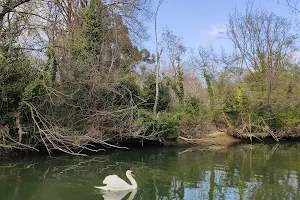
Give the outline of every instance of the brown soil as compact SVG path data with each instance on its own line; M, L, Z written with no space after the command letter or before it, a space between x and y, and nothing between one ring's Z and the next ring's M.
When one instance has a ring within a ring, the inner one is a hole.
M184 143L197 145L206 146L228 146L232 145L241 141L241 140L232 136L227 134L227 132L219 131L220 130L215 130L208 134L203 135L201 138L196 138L190 139L183 137L179 137L180 141L179 143Z

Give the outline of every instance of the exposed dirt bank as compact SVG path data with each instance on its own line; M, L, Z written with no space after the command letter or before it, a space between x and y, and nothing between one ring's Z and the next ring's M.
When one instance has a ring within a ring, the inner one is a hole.
M179 139L178 143L183 145L184 144L191 144L205 146L229 146L242 141L242 140L227 134L227 132L218 130L215 130L208 134L203 135L199 138L193 138L191 139L180 136L179 135Z

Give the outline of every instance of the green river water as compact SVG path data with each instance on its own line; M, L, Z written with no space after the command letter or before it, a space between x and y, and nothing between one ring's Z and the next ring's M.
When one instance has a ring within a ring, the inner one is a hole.
M129 150L109 150L104 153L86 157L61 156L54 158L38 158L22 159L15 161L2 161L0 167L0 200L105 200L132 199L138 200L175 199L182 200L215 199L300 199L299 187L300 183L300 143L290 143L288 144L244 144L220 150L213 150L197 147L186 149L179 148L155 147L133 148ZM133 191L114 193L105 193L93 187L102 184L104 177L110 174L116 174L128 182L124 172L128 169L134 171L136 180L138 184L138 189Z

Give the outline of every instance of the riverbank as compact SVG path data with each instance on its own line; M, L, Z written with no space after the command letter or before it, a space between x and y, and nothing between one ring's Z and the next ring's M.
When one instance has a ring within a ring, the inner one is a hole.
M127 150L133 148L140 148L152 146L152 147L167 146L179 147L188 146L197 146L206 147L210 149L219 150L228 149L232 146L239 143L248 143L253 142L270 143L288 141L290 142L295 141L300 141L300 137L293 135L287 135L287 137L277 136L272 132L273 134L264 133L264 134L257 135L230 130L229 128L223 127L222 128L210 125L212 126L199 128L191 127L185 127L185 130L181 130L177 140L165 141L144 139L142 136L120 138L116 138L106 142L105 144L91 143L87 145L90 148L82 149L78 152L74 149L70 150L74 153L63 152L58 149L53 149L50 151L41 144L32 148L3 148L0 152L0 157L3 159L12 159L26 157L52 156L55 157L64 154L85 156L99 154L99 152L103 152L112 149L120 149Z
M205 146L229 146L239 142L242 142L242 140L233 136L229 135L227 132L218 130L216 130L203 136L199 138L188 138L180 136L179 137L178 145L185 144L189 144Z

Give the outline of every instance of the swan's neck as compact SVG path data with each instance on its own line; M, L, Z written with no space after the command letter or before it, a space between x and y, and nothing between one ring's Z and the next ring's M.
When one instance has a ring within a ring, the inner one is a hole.
M137 188L137 184L134 178L129 174L127 174L127 177L131 183L133 187L133 189L136 189Z
M137 191L135 188L131 193L127 200L133 200L137 192Z

